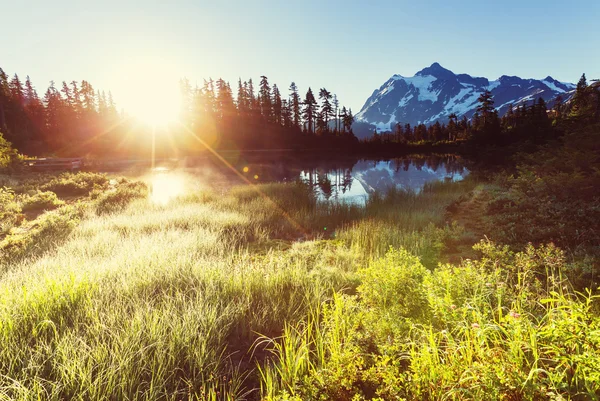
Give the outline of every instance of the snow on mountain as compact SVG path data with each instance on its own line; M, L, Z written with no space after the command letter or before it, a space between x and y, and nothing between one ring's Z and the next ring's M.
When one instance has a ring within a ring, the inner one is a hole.
M574 84L557 81L549 76L542 80L528 79L504 75L494 81L481 77L473 77L467 74L456 74L436 63L418 72L412 77L405 77L395 74L370 96L356 117L358 131L356 136L363 137L370 135L375 128L379 132L391 130L398 123L415 125L421 123L429 125L438 121L446 123L450 114L455 113L461 119L463 115L470 119L478 106L477 98L486 90L491 91L497 110L501 116L507 111L510 104L519 105L525 102L531 102L540 97L550 104L560 95L564 101L568 99L575 88Z

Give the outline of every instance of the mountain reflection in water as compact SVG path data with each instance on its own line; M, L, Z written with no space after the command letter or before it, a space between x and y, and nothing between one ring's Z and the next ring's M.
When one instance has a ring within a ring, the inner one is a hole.
M420 191L427 182L448 180L459 181L469 174L466 159L455 155L442 155L412 156L390 159L379 159L327 158L278 157L255 157L242 157L230 163L230 167L225 167L219 160L188 160L186 170L193 175L195 171L211 171L211 180L227 186L247 182L255 183L303 181L314 189L319 199L331 201L337 200L363 203L373 191L384 192L392 188Z

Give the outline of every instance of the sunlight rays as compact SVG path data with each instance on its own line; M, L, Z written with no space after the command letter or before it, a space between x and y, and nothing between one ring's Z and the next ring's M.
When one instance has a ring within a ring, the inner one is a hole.
M289 213L284 210L274 201L270 197L263 193L257 185L248 179L226 160L208 144L185 125L180 123L179 125L196 140L198 141L214 156L226 167L236 174L241 180L249 186L259 195L268 202L296 229L300 231L305 235L308 235L308 230L301 225L290 216Z

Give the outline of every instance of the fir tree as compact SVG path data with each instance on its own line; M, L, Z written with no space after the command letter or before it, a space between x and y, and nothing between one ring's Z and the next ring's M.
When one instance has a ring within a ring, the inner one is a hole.
M307 128L307 132L310 134L314 133L313 126L313 121L315 117L316 113L316 107L317 103L311 88L309 87L303 102L304 107L303 111L303 115L306 123Z
M323 122L323 126L322 128L325 133L329 131L328 127L329 119L333 112L333 108L330 99L332 98L332 94L324 88L320 88L319 97L322 101L321 110L321 115Z
M292 82L289 89L290 91L290 107L292 115L292 122L294 127L299 130L301 123L300 96L298 92L298 88L294 82Z
M272 90L272 97L273 117L273 121L279 125L283 124L282 123L282 100L280 92L276 84L274 84Z
M268 78L265 76L261 76L259 91L259 99L261 114L266 120L271 121L273 116L272 110L271 99L271 89L268 82Z

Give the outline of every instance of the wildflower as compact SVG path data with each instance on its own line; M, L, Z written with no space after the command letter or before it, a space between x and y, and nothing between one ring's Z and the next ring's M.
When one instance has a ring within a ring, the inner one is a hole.
M477 329L480 328L479 324L477 323L473 323L472 325L472 329L473 328Z
M454 304L449 307L453 310L457 309L456 308L456 304L455 306Z
M512 311L508 314L513 318L519 318L520 316L520 314L516 312Z

